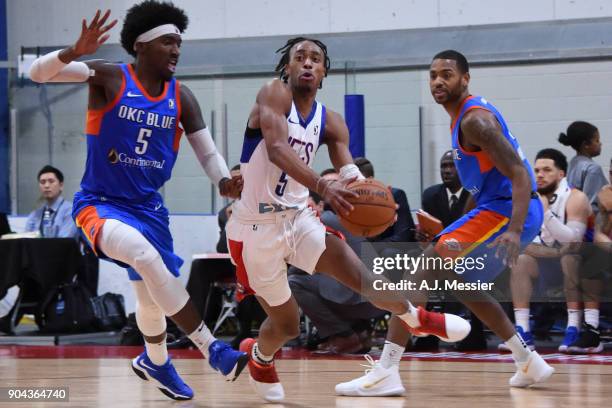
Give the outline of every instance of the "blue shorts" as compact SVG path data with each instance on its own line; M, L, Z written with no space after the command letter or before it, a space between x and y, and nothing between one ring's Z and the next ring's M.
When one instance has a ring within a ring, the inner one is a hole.
M73 211L72 215L79 230L95 253L101 258L110 259L100 251L97 245L98 236L106 219L114 219L131 226L140 232L159 253L168 270L174 275L178 277L183 260L174 253L172 237L169 230L169 217L167 209L164 207L160 196L143 204L129 204L100 197L80 190L74 195ZM142 280L141 276L131 267L117 260L112 261L127 269L130 280Z
M455 272L467 282L490 282L506 269L502 259L495 256L496 247L490 249L486 246L507 230L510 219L500 213L478 206L447 227L438 235L435 247L436 253L443 258L455 258ZM531 198L530 203L521 238L521 245L523 249L539 234L543 218L543 207L538 198ZM461 261L456 260L463 257Z

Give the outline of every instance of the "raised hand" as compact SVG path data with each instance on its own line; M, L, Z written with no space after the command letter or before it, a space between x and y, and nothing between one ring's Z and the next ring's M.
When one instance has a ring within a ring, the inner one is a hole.
M110 10L107 10L101 18L101 10L98 9L93 19L88 26L85 18L82 21L82 30L80 36L72 48L74 53L78 55L85 55L94 54L105 41L107 41L110 35L106 33L115 26L117 22L116 18L108 24L106 23L110 15Z

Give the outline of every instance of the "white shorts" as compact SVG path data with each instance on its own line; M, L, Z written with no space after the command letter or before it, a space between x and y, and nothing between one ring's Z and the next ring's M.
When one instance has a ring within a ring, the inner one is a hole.
M254 293L261 297L271 306L278 306L288 301L291 295L287 275L287 263L312 274L325 247L325 228L311 208L306 209L286 214L277 214L272 219L262 220L247 220L233 214L227 223L226 232L231 258L236 267L239 296Z

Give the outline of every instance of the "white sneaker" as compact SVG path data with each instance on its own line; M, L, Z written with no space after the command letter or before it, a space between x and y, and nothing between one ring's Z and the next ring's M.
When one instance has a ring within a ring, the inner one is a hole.
M555 370L552 366L548 365L540 355L535 351L531 351L529 359L525 362L515 362L517 367L517 371L513 377L509 381L510 386L514 387L523 388L545 381L552 376Z
M335 390L338 395L351 396L370 396L374 397L383 396L400 396L405 393L405 389L402 383L399 373L399 367L396 365L386 368L382 367L378 361L374 361L369 354L363 355L369 364L361 364L367 368L364 375L351 381L337 384Z

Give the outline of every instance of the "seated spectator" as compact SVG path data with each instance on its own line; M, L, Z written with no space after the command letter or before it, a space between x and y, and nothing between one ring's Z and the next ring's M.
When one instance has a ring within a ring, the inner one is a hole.
M63 189L63 183L64 177L61 171L54 167L47 165L42 168L38 174L38 179L41 196L46 204L30 213L26 222L26 232L39 231L42 237L49 238L78 238L77 229L72 217L72 202L66 200L61 196Z
M336 354L349 353L360 353L367 352L371 346L371 331L369 325L370 319L384 316L385 312L375 307L349 288L329 276L319 273L311 275L305 273L294 267L289 267L289 285L296 300L305 315L309 317L316 328L320 339L324 341L318 346L319 350ZM341 226L337 216L330 210L325 210L321 215L321 221L328 227L343 234L350 247L359 255L361 243L365 242L365 238L353 236ZM322 177L335 180L339 178L338 174L332 169L321 173ZM322 203L316 201L317 197L312 195L314 205Z
M529 305L535 280L537 280L541 291L551 287L556 283L563 283L567 306L567 325L564 338L558 349L562 352L569 352L578 339L583 312L581 302L579 271L581 257L578 251L581 245L575 245L584 241L589 218L592 212L589 200L585 194L579 190L570 188L566 179L567 161L562 153L554 149L544 149L537 154L534 166L537 188L544 206L544 220L540 234L519 258L511 273L511 287L517 330L531 349L535 348L529 324L530 309ZM598 309L598 303L584 299L586 325L592 324L592 309ZM505 344L500 344L500 349L506 350Z
M473 203L470 193L462 187L453 158L452 151L448 150L442 155L440 161L440 175L442 183L428 187L422 194L422 209L439 220L445 228L461 217L467 210L468 205ZM470 334L463 340L455 345L458 350L477 350L486 349L487 345L482 322L457 301L450 294L445 294L443 307L446 312L469 314L472 327ZM428 336L424 338L417 338L414 345L414 349L437 349L440 340L434 336ZM416 236L419 242L430 243L434 238L421 229L417 229Z
M586 194L592 207L593 213L596 214L598 210L596 200L596 196L603 186L608 184L601 166L595 162L592 158L600 155L602 146L598 129L588 122L576 121L571 124L567 129L567 133L561 133L558 139L563 145L570 146L576 151L576 155L570 160L567 173L567 181L570 187L579 189Z

